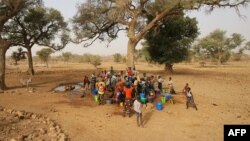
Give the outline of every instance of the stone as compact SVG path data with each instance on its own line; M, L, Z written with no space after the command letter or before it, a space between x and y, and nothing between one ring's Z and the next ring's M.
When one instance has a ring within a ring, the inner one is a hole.
M32 114L31 118L34 119L36 119L37 115L36 117L36 114Z
M11 114L12 112L13 114L13 110L11 109L7 109L6 112Z
M63 133L61 133L57 136L59 136L59 141L66 141L67 139L66 135Z

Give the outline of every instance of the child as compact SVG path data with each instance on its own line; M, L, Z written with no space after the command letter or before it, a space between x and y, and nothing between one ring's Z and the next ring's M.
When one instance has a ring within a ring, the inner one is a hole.
M134 110L136 114L137 120L137 124L139 128L140 126L143 127L142 117L142 113L141 108L142 110L142 105L140 101L140 97L138 96L136 100L135 100L133 104L134 106Z
M103 80L99 82L98 85L98 93L99 101L99 105L103 104L101 105L103 105L104 103L104 99L105 87L105 82L104 84Z
M175 90L174 89L173 82L171 77L169 77L169 80L168 85L170 90L170 94L176 94Z
M87 78L89 77L85 75L84 78L83 82L84 80L83 85L83 86L85 90L85 91L89 90L90 82L89 78Z
M193 95L191 91L191 89L189 86L187 89L186 97L187 95L186 109L188 109L190 105L192 106L197 110L198 110L196 104L194 102Z
M162 93L162 85L164 80L160 77L162 76L158 76L158 88Z
M183 94L185 94L186 96L189 86L189 84L187 82L185 86L183 89Z

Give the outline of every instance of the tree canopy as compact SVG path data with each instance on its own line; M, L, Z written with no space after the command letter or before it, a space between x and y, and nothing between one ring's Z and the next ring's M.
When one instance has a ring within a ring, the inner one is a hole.
M89 40L91 40L91 42L84 45L88 46L98 39L107 41L109 42L116 38L119 31L125 31L129 39L127 47L127 66L134 67L134 54L135 48L138 43L148 32L151 29L162 24L162 19L175 14L183 10L191 10L198 9L205 6L212 11L216 7L236 7L247 3L247 0L234 0L230 1L220 0L215 0L211 1L207 0L187 0L183 1L177 0L104 0L88 0L87 2L82 4L77 7L78 10L76 14L73 19L74 27L74 31L78 42ZM147 15L151 15L155 18L148 22L147 22Z
M174 63L177 63L182 61L186 58L188 54L188 50L191 46L191 44L198 35L198 30L197 23L196 19L192 19L188 17L185 17L183 13L180 13L180 15L169 17L163 20L162 25L158 28L154 28L150 30L145 39L147 44L146 49L148 53L150 56L150 61L156 62L160 64L165 64L165 69L171 72L172 72L172 67ZM153 18L148 18L151 19Z
M45 62L47 67L48 67L48 61L50 57L51 54L55 52L50 48L44 48L42 49L41 50L36 52L36 53L41 61Z
M240 46L244 40L243 36L237 33L233 33L230 38L226 36L226 32L218 29L215 30L205 37L199 40L197 44L193 46L195 47L194 48L198 54L206 54L212 58L217 60L218 64L220 64L227 61L229 59L230 55L230 51L235 48Z
M63 17L59 11L55 9L51 8L46 8L42 6L38 5L34 6L27 9L28 10L24 10L12 19L7 22L4 26L3 34L5 38L6 39L10 41L12 46L21 46L26 48L28 52L29 70L30 74L34 74L33 64L32 57L31 49L35 44L50 47L56 50L62 49L67 43L69 39L68 40L67 28L66 30L67 25ZM54 41L55 39L59 39L59 44L55 45Z

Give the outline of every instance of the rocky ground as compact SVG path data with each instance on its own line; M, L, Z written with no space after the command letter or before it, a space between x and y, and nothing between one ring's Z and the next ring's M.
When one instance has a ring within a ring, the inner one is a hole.
M0 107L0 141L35 141L33 140L40 141L50 140L59 141L66 141L67 139L67 135L62 131L61 127L52 120L51 119L38 114L35 114L30 112L20 111L12 109L8 109L3 107Z

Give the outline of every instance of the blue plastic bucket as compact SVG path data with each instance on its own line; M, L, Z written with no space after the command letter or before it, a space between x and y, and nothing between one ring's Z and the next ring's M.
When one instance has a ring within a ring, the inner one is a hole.
M167 101L168 100L172 99L172 95L167 93L166 95L165 93L165 97Z
M97 89L93 89L92 92L93 95L97 95L98 94L98 90Z
M160 102L156 104L156 109L160 111L163 109L163 106L161 102Z
M145 98L145 93L140 93L139 96L140 94L140 98Z

